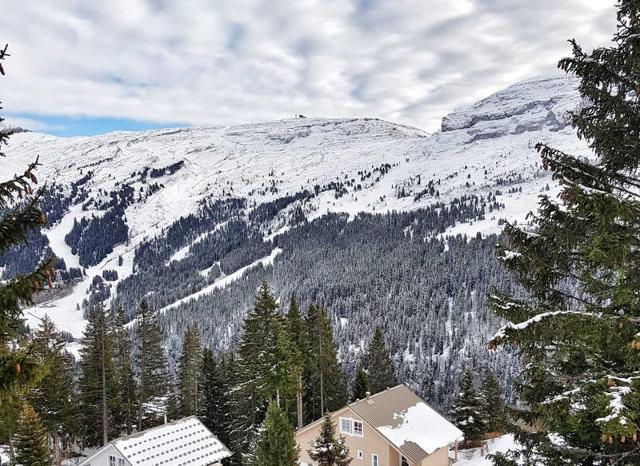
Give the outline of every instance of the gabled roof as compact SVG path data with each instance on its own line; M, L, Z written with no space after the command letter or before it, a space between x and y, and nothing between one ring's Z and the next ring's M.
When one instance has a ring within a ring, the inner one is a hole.
M463 433L428 405L410 389L406 385L402 384L379 393L362 400L352 403L348 406L365 421L373 427L391 443L411 462L418 463L438 449L450 445L463 437Z
M417 464L440 448L448 446L463 438L463 432L448 421L427 404L410 389L406 385L402 384L350 404L334 413L338 413L348 407L358 415L365 422L380 433L386 440L406 458L413 463ZM306 426L302 430L323 421L321 419Z
M231 452L194 416L191 416L114 440L100 449L98 453L110 445L116 448L125 459L133 466L205 466L218 462L227 457L231 456Z

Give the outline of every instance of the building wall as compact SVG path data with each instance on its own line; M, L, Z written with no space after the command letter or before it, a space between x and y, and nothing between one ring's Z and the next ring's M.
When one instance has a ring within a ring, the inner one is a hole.
M79 464L82 466L110 466L109 461L109 456L114 456L116 459L115 466L121 466L118 460L120 459L124 460L124 466L130 466L130 464L120 453L116 448L111 445L107 445L107 446L100 450L93 456L88 458Z
M372 453L377 454L379 459L379 466L399 466L399 453L374 429L367 424L363 422L363 437L347 435L340 433L340 417L345 417L360 421L363 420L358 416L348 406L332 415L332 420L336 429L336 434L344 436L345 442L349 449L350 455L353 459L350 466L372 466ZM303 429L296 434L296 441L300 449L300 461L310 465L314 464L309 457L308 452L311 443L319 434L321 429L322 421L320 421L310 427ZM357 456L358 449L363 452L363 458L358 460Z
M444 447L437 450L430 455L426 458L424 458L422 462L422 466L449 466L449 452L448 448Z

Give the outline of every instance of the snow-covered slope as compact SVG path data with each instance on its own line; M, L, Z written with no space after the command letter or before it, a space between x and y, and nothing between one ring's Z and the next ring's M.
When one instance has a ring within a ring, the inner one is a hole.
M504 210L473 224L459 224L446 233L497 232L499 218L523 221L549 183L548 175L541 170L533 145L541 140L578 154L587 154L586 148L575 136L569 125L568 111L576 109L580 104L575 81L562 76L522 82L445 117L440 132L430 135L419 130L376 119L296 119L248 125L114 133L93 137L60 138L26 131L12 136L2 167L3 178L20 171L39 154L42 165L38 173L42 181L69 189L73 183L82 184L88 196L69 205L62 219L46 230L53 252L64 259L68 267L80 264L64 238L78 218L104 215L97 206L124 185L130 186L135 194L148 189L151 182L158 184L149 194L126 206L124 214L128 228L128 241L122 243L98 263L87 268L86 275L69 294L28 310L32 320L48 312L61 327L78 336L84 325L78 306L89 288L92 277L106 268L118 271L118 281L133 273L133 254L138 243L159 234L181 217L196 211L204 199L246 198L250 207L307 189L318 193L303 203L307 219L314 219L328 212L379 212L416 209L469 194L484 195L501 191ZM293 226L283 221L274 221L266 239ZM185 248L172 258L180 261L189 251ZM151 170L153 180L145 175Z

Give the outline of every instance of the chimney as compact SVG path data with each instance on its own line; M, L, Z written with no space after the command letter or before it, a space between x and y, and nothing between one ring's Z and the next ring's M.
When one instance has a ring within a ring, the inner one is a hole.
M368 390L366 393L366 400L368 404L373 404L374 402L371 398L371 394Z

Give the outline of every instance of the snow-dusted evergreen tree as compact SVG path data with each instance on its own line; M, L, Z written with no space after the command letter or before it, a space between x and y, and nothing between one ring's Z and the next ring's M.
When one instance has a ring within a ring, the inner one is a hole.
M341 365L337 358L337 352L333 337L332 329L325 309L311 304L308 311L306 321L308 336L310 343L310 363L305 376L305 404L304 413L307 423L322 417L324 412L337 410L347 403L347 390L344 376Z
M368 376L368 383L369 391L373 394L380 392L388 388L392 387L396 384L393 364L385 345L384 335L380 326L377 326L371 340L364 359L365 369Z
M13 464L24 466L48 466L52 464L52 456L49 441L49 436L38 415L32 407L26 402L21 410L16 433L13 440L14 446L14 452Z
M204 424L225 445L229 445L229 434L231 419L230 391L233 385L232 363L226 355L221 355L219 360L215 359L212 350L205 347L202 352L201 373L201 403L199 407L199 418Z
M287 415L276 403L271 403L268 408L257 445L254 463L257 466L297 466L299 453L294 436L294 432Z
M296 370L295 393L295 417L298 430L304 426L303 400L304 390L303 376L307 373L310 361L309 341L304 321L301 316L300 309L295 294L292 294L287 315L287 330L289 339L291 343L292 359L292 363Z
M136 361L138 393L138 417L137 422L138 430L160 424L164 415L168 410L168 399L170 394L168 365L163 346L162 331L157 321L156 315L149 307L145 300L140 303L137 318L136 338L137 342L137 350Z
M351 401L361 400L366 398L368 392L369 394L368 382L368 378L363 366L363 365L360 361L357 365L356 370L355 377L352 389Z
M105 311L101 308L96 308L89 311L87 315L87 323L83 334L81 351L79 389L84 443L89 446L99 446L107 443L114 429L112 421L112 403L115 397L113 350L113 339L109 327L109 322Z
M308 452L311 459L319 466L347 466L351 463L352 459L349 454L349 450L344 438L341 436L336 438L335 426L332 421L329 412L324 417L319 435L314 439Z
M199 400L201 396L199 380L201 371L202 356L200 342L200 337L196 326L188 326L184 333L182 341L182 349L178 364L178 408L179 414L181 417L195 415L198 411Z
M7 280L0 281L0 405L6 405L11 403L10 397L15 394L16 384L25 386L34 381L40 376L41 362L33 357L28 345L22 345L16 349L10 342L17 337L22 323L22 305L32 304L32 295L46 284L51 282L53 275L53 258L45 258L29 273ZM37 183L35 172L39 164L37 158L35 162L29 165L23 173L0 183L0 256L14 247L25 242L28 232L36 230L46 223L46 217L39 204L45 190L41 188L34 193L34 187ZM5 128L0 130L0 159L5 156L1 147L7 143L12 132ZM3 60L9 55L6 46L0 49L0 74L4 76ZM0 123L5 120L0 117Z
M243 464L250 464L257 439L258 430L264 419L268 402L277 398L276 389L276 374L281 371L274 371L277 363L274 352L278 346L278 333L283 331L281 319L276 312L277 304L267 284L263 282L256 295L254 308L246 317L243 327L243 334L237 350L235 386L233 391L232 428L231 432L232 450L243 454Z
M111 315L114 356L114 373L115 393L112 405L114 427L118 430L117 434L123 433L130 434L134 426L136 417L137 399L136 386L132 362L132 348L130 334L129 330L125 326L126 320L123 308L118 306Z
M70 451L80 425L77 418L79 413L75 379L75 369L73 363L73 356L64 350L65 342L49 317L45 316L34 336L33 349L39 360L46 361L44 377L28 392L28 400L39 416L50 437L56 464L61 461L64 450Z
M581 110L573 116L573 124L579 136L588 142L595 157L574 156L541 144L537 146L544 166L561 186L559 201L546 196L541 197L537 214L531 218L534 226L530 232L508 224L504 230L508 241L498 254L528 292L526 300L504 294L493 297L493 309L513 323L506 326L493 338L492 345L516 344L526 363L516 389L526 408L518 412L522 421L538 427L537 431L516 430L516 437L522 446L521 460L546 464L588 465L603 464L631 465L640 463L637 433L640 428L640 369L638 363L640 344L640 181L637 174L640 163L640 0L620 0L617 5L618 26L612 46L599 48L587 54L573 41L573 56L560 61L559 68L580 78L579 90L584 100ZM515 453L509 463L501 457L500 464L519 464Z
M504 432L508 425L508 421L507 412L500 384L492 371L487 367L483 373L480 391L483 407L483 411L485 419L486 430L489 432Z
M474 384L474 376L472 370L466 369L461 379L459 391L456 399L451 409L451 416L453 424L463 431L465 438L465 442L467 442L481 439L486 430L486 425L484 417L484 411L483 400L477 393Z

